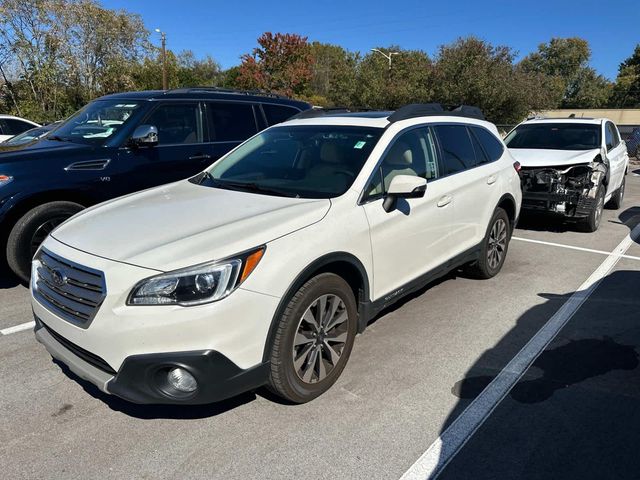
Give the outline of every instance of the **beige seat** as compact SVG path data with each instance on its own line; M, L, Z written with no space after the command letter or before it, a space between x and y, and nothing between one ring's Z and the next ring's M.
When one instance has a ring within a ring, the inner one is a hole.
M334 142L324 142L320 148L318 161L310 167L305 177L304 182L310 185L333 185L336 187L330 189L335 191L344 190L351 180L347 174L348 170L342 150L338 144Z
M393 178L398 175L406 175L419 176L413 167L413 153L409 145L401 141L396 141L388 152L381 165L384 179L384 191L388 190L390 184ZM374 188L370 189L370 195L375 195L384 192L378 176L378 181Z

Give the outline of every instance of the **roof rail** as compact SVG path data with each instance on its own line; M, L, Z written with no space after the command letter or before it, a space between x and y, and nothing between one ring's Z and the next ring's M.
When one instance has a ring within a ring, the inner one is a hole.
M307 110L305 110L289 118L288 120L301 119L311 118L315 118L338 113L349 113L353 110L343 107L332 107L330 108L314 108Z
M454 116L474 118L482 120L486 119L480 108L473 106L461 105L445 109L440 103L429 103L427 104L409 104L400 108L387 118L392 123L402 120L425 116Z
M251 95L275 98L288 99L288 97L275 93L258 90L245 90L211 86L198 86L194 87L188 87L166 90L164 94L181 93L188 93L205 92L218 93Z

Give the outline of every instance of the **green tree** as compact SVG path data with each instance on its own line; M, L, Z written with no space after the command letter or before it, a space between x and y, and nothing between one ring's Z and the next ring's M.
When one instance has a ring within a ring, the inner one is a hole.
M551 91L556 104L561 107L592 108L605 106L611 93L611 83L588 66L591 55L591 51L587 41L580 38L573 38L553 38L549 42L539 45L538 51L527 56L521 61L520 66L525 72L542 74L548 76L547 86Z
M631 56L624 60L619 66L619 70L613 90L611 101L612 106L619 108L640 108L640 43L635 48Z
M427 54L419 50L404 50L396 46L391 46L387 48L378 48L384 52L398 52L392 58L392 64L390 69L388 61L380 54L372 51L363 57L357 68L357 91L351 103L355 106L379 109L395 109L405 104L410 103L429 101L433 95L432 81L433 65Z
M313 42L310 46L312 62L312 75L308 87L308 97L315 105L330 106L349 106L354 97L357 88L356 73L359 60L359 54L350 52L339 46L317 42Z
M311 50L306 38L296 34L287 34L266 32L258 38L259 47L255 48L252 53L243 55L236 80L238 86L242 88L263 90L277 92L289 96L299 96L305 94L312 76L311 64L312 64Z
M450 105L467 104L480 107L488 119L496 123L507 124L518 122L534 109L548 107L550 102L548 96L543 93L545 77L536 73L530 75L514 65L514 52L507 46L494 46L482 40L472 37L468 37L440 47L435 66L434 81L434 99L441 103Z

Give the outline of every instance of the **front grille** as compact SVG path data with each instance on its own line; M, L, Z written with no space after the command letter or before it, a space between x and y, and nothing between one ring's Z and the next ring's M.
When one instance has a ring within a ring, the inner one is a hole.
M109 374L114 375L117 373L105 360L100 357L85 350L69 341L47 326L44 322L40 321L42 325L50 335L64 347L91 365Z
M42 248L36 258L37 262L34 294L44 305L64 319L83 328L87 328L96 314L106 295L106 288L102 272L82 266L61 258Z

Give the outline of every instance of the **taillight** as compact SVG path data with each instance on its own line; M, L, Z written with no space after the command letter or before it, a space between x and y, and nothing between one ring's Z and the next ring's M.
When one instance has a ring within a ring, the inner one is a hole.
M513 166L517 173L519 174L522 168L520 162L516 161L513 164Z

